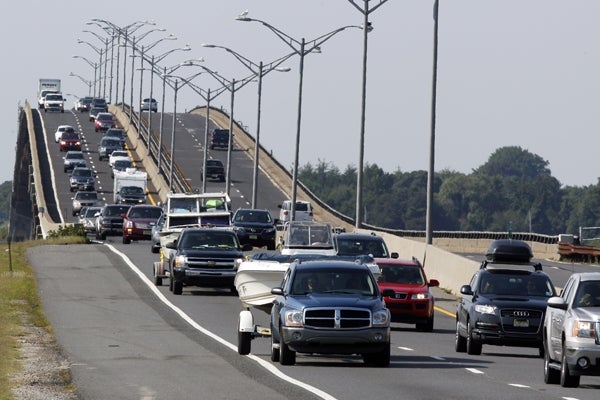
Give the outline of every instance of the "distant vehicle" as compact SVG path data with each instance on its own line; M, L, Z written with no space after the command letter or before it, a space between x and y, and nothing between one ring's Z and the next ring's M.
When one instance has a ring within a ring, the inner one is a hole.
M90 111L93 98L91 97L82 97L77 100L74 107L77 111L82 112Z
M295 207L295 221L313 221L313 211L311 202L305 201L297 200ZM279 221L280 224L283 224L292 220L292 212L291 208L292 204L291 200L284 200L281 205L277 206L280 208Z
M118 150L122 150L122 146L120 141L110 137L108 138L102 138L98 146L98 160L108 159L112 152Z
M600 376L600 272L588 272L586 273L573 273L569 278L560 296L549 298L544 323L544 346L545 350L544 373L544 382L551 384L559 383L564 387L579 387L581 375Z
M152 231L151 232L152 226L156 224L158 220L162 215L163 211L161 207L150 205L133 205L128 211L123 220L123 243L128 244L133 240L150 240Z
M114 174L113 190L114 196L113 203L130 204L142 204L146 203L147 173L133 168L131 168L124 171L115 171Z
M435 299L429 288L439 286L439 281L434 279L428 280L422 265L416 258L405 260L390 258L375 258L375 262L381 268L381 274L378 279L379 288L383 291L387 289L393 290L394 294L383 298L391 314L391 321L412 324L416 324L416 329L427 332L433 331L434 325L434 311Z
M102 207L96 206L94 207L84 207L80 210L79 219L83 226L86 233L94 233L96 230L96 214L101 211Z
M78 215L78 214L83 207L93 207L101 205L101 200L99 197L97 192L93 191L78 191L72 199L72 215L74 216Z
M65 100L61 93L49 93L45 95L43 104L44 112L53 111L64 113L64 104Z
M113 166L115 161L118 160L126 160L131 161L129 154L126 150L115 150L117 151L113 151L109 157L109 166Z
M221 182L225 182L225 169L223 164L220 160L212 159L207 159L206 162L206 179L209 180L209 179L216 180ZM203 175L201 172L201 179L203 179Z
M59 125L56 131L55 132L55 142L58 144L63 133L64 132L68 132L75 133L75 128L69 125Z
M96 115L95 122L95 132L101 131L105 131L111 128L116 128L116 121L111 113L101 112Z
M65 151L74 150L80 151L82 142L78 133L65 131L63 132L59 141L59 151L61 152Z
M119 172L126 171L126 170L131 168L135 168L132 161L128 159L118 159L114 161L111 171L111 178L115 179L114 178L116 173Z
M121 143L123 149L125 149L126 145L126 138L127 138L124 130L119 128L110 128L105 131L103 137L108 137L118 139Z
M548 299L556 295L556 290L548 275L542 271L542 264L530 261L533 256L530 246L523 241L506 239L500 239L491 243L481 267L474 275L469 284L461 286L462 298L457 306L456 321L455 350L473 355L481 354L483 344L506 346L529 347L538 348L541 357L544 353L542 328Z
M93 98L91 104L91 108L99 108L103 110L100 112L108 112L108 104L105 98Z
M90 122L94 122L96 118L99 113L105 112L104 108L96 107L91 106L89 113L89 120Z
M148 111L157 112L158 107L158 103L157 102L154 98L146 98L142 100L140 108L141 111Z
M338 256L370 255L374 257L385 258L398 258L398 253L389 251L387 246L382 237L375 234L341 232L334 235L334 242Z
M264 209L251 209L239 208L232 217L232 223L234 232L236 232L241 244L249 244L258 247L266 246L268 250L275 250L276 244L275 236L276 234L276 227L272 218L268 210Z
M107 204L102 209L96 219L96 238L100 240L105 240L107 236L121 236L123 231L123 217L128 211L131 205L112 204Z
M95 191L95 178L94 173L91 168L87 167L75 167L72 172L69 178L70 184L70 191Z
M63 165L64 172L67 172L77 167L83 166L84 168L87 164L82 151L76 151L72 150L67 152L63 159L64 160Z
M230 137L228 129L214 129L210 136L210 149L221 148L227 149L229 147Z
M44 99L47 93L61 93L61 79L45 79L43 78L38 80L38 97L37 95L38 101L38 107L43 110L44 106Z

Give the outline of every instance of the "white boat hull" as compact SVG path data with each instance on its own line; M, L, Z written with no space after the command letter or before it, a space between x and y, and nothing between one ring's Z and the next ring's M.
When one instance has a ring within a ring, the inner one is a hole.
M242 262L239 267L234 280L234 284L241 302L247 307L254 307L269 310L276 295L271 294L271 289L280 285L283 277L289 266L289 263L282 263L271 261L265 261L251 260Z

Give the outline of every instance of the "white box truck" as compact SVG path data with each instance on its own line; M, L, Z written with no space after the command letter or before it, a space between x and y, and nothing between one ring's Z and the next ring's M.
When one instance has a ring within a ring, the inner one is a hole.
M61 79L47 79L43 78L39 79L37 96L38 98L38 107L42 110L44 107L44 99L47 93L61 93Z
M124 171L114 171L114 186L113 190L114 196L114 203L121 204L142 204L146 203L147 177L147 173L143 171L140 171L135 168L129 168Z

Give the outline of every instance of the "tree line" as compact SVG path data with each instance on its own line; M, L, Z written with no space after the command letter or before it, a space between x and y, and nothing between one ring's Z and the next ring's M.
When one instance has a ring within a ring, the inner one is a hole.
M567 233L578 235L580 226L600 226L600 184L583 187L562 186L551 174L548 161L515 145L497 149L483 165L468 174L447 170L435 173L433 187L434 192L431 213L432 229L436 231L496 231L531 232L550 235ZM425 230L427 195L427 171L404 172L397 170L391 173L385 172L376 164L367 164L364 169L363 190L363 221L368 224L391 229L410 230ZM299 180L324 202L345 215L355 218L356 196L356 167L349 166L343 171L330 163L319 161L317 165L307 164L299 169Z

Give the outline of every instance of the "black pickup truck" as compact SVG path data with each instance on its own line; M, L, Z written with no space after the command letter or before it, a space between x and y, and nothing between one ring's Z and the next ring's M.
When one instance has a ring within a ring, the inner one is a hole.
M182 231L177 240L166 244L167 248L171 250L169 255L170 281L169 289L176 295L181 295L184 286L223 287L235 291L234 280L238 265L242 262L244 256L243 251L248 251L252 249L251 245L241 246L236 234L231 230L215 228L187 228Z

